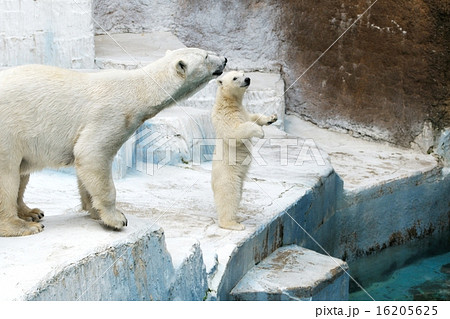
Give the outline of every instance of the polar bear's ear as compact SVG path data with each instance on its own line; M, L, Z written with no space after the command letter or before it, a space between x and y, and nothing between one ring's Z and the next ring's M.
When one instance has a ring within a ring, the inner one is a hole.
M187 64L184 61L180 60L179 60L176 65L176 69L178 74L182 76L185 76L187 68Z
M166 55L167 55L171 53L173 51L169 50L166 50L165 56Z

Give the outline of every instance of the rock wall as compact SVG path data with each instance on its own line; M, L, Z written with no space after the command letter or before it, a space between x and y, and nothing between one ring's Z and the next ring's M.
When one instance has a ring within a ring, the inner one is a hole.
M373 3L365 0L301 1L290 0L286 1L264 0L230 1L173 0L155 3L149 0L129 1L125 4L118 1L94 0L96 18L106 31L119 32L140 32L164 29L172 31L188 46L198 46L218 51L230 58L229 68L257 69L282 71L288 90L285 97L288 111L296 113L322 126L348 130L354 134L387 141L409 147L416 137L431 126L432 138L443 128L450 126L449 60L450 0L379 1L346 32L344 36L303 76L297 80L310 65ZM418 141L419 148L427 148ZM105 32L98 28L97 33Z
M390 141L403 146L408 146L422 130L425 121L430 121L436 130L450 125L449 102L449 56L450 0L422 0L417 1L378 1L288 92L286 97L288 108L324 126L337 126L365 135ZM287 42L285 60L285 78L288 86L332 43L340 36L371 3L365 1L322 1L318 3L310 1L283 1L278 24L283 41Z

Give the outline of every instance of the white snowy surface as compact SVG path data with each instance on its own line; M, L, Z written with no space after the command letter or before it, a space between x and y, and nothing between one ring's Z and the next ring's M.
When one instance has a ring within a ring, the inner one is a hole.
M351 191L358 191L362 189L371 187L395 180L406 178L432 170L438 166L437 160L431 155L426 155L419 152L408 149L404 149L385 143L375 142L353 137L347 134L341 133L326 129L322 129L311 123L303 120L294 115L286 115L285 130L290 134L298 136L305 139L312 139L329 156L331 164L340 177L344 180L344 189Z

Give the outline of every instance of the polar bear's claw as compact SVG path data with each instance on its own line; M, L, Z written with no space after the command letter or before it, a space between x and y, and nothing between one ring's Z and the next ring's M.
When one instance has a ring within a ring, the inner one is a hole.
M269 125L275 123L278 119L277 114L272 114L274 115L270 116L269 121L266 123Z
M19 210L18 213L19 218L24 219L22 220L36 222L40 220L44 217L44 214L42 210L36 208L32 209L26 208L27 209Z

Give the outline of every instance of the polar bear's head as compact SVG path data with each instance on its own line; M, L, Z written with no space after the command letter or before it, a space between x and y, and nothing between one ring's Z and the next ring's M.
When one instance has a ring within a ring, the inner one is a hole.
M227 62L226 58L215 53L196 48L185 48L172 51L167 51L165 56L161 60L160 66L165 69L164 76L172 78L171 85L172 96L177 99L185 98L193 94L207 84L211 80L222 74Z
M230 71L220 77L217 81L219 89L222 94L238 98L242 97L246 90L250 84L250 78L245 75L243 71Z

